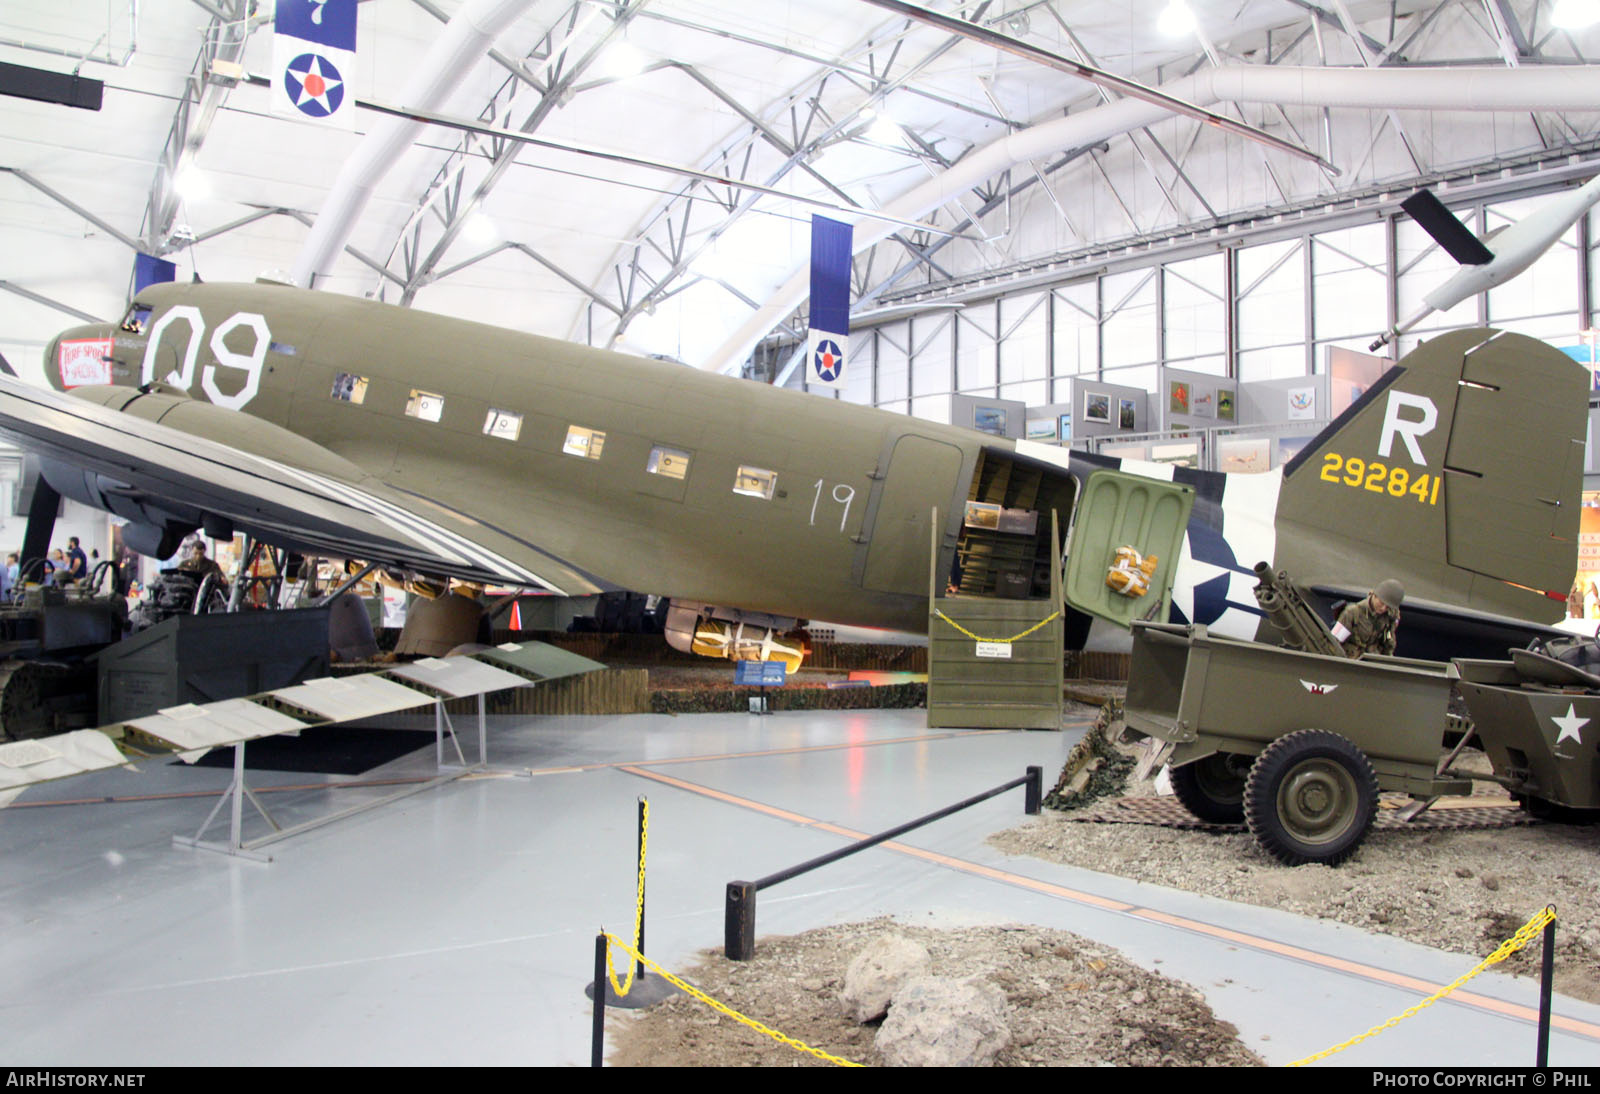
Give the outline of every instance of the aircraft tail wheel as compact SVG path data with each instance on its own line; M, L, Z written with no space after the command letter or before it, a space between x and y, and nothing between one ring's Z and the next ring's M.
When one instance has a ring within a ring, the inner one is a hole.
M1252 763L1252 756L1219 752L1170 770L1170 777L1174 795L1199 820L1217 824L1238 824L1245 820L1243 799L1247 775Z
M1343 736L1323 730L1299 730L1279 738L1264 750L1251 768L1244 788L1244 808L1247 825L1263 850L1282 863L1293 866L1313 862L1336 866L1352 855L1372 825L1376 811L1378 790L1375 771L1360 749Z

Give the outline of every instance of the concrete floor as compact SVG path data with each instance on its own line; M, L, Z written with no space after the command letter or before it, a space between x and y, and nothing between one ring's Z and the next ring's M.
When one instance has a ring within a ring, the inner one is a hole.
M1018 776L1034 763L1052 780L1077 734L928 731L923 710L780 714L547 718L493 727L490 761L534 771L531 777L473 776L272 846L270 865L172 846L173 833L192 835L230 774L157 762L34 789L0 817L0 958L10 981L0 1012L0 1045L10 1065L587 1064L593 939L602 926L624 935L632 928L635 799L650 799L648 953L671 967L722 941L723 888L842 846L839 828L875 833ZM925 924L1023 921L1075 931L1117 947L1137 963L1192 982L1261 1056L1278 1065L1318 1051L1399 1013L1470 967L1471 960L1357 930L992 851L984 838L1023 819L1020 790L760 894L757 932L770 935L885 915ZM1345 1066L1527 1065L1533 1060L1535 983L1487 973L1459 995L1328 1062ZM1600 1008L1558 997L1550 1060L1559 1067L1600 1065ZM292 822L378 795L371 789L311 789L263 795L281 821ZM429 774L432 748L373 771L366 778ZM249 780L259 788L324 782L325 777L257 772Z

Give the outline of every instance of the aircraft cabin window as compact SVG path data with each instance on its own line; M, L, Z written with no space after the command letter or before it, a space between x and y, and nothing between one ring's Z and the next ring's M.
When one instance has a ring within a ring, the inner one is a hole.
M604 432L574 425L569 428L563 447L564 453L590 459L600 459L606 436Z
M774 496L777 474L771 471L752 467L742 466L737 471L733 488L733 493L769 500Z
M647 465L647 471L652 474L656 474L675 479L685 479L689 468L690 454L684 451L658 445L652 448Z
M368 383L368 378L347 372L337 372L330 396L334 400L359 404L363 403Z
M487 415L483 432L490 436L513 441L519 439L522 415L516 413L494 409L490 409Z
M441 395L412 388L405 411L406 415L431 422L437 422L441 420L445 397Z

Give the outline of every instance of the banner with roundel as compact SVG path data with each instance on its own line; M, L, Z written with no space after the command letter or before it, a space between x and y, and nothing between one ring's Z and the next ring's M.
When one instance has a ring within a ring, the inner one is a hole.
M277 0L274 41L273 114L325 125L354 128L355 90L352 81L355 73L357 0Z
M848 368L849 294L852 252L852 225L815 215L812 220L810 321L805 379L808 385L835 388L843 387Z

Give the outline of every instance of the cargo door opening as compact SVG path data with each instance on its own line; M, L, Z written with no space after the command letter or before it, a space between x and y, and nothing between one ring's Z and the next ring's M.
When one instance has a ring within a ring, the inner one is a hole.
M1051 512L1056 512L1062 537L1071 520L1076 494L1076 481L1064 470L1017 459L986 449L979 457L965 505L947 591L958 596L1039 599L1051 596L1051 567L1060 560L1063 543L1051 541Z

